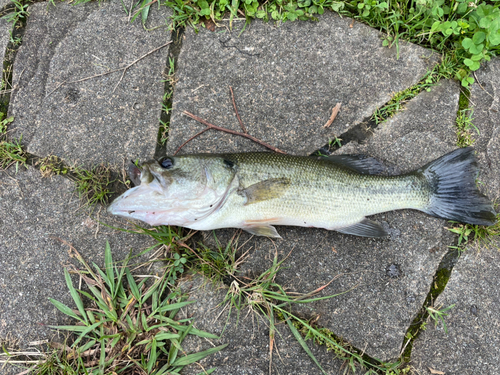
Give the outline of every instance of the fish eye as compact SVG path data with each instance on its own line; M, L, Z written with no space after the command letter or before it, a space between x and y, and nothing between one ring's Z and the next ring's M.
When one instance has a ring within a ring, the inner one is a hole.
M170 169L173 165L173 160L167 157L165 157L159 160L159 162L160 166L164 169Z

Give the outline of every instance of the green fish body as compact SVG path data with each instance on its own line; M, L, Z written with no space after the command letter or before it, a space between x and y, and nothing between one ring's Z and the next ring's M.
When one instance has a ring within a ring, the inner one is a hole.
M477 169L473 149L457 149L413 172L397 176L380 176L380 165L371 158L363 159L355 156L305 157L270 153L204 154L168 157L143 164L140 185L128 191L114 201L108 209L110 213L144 221L152 225L176 225L198 230L207 230L230 227L243 229L253 234L274 237L280 237L273 225L286 225L323 228L361 236L382 237L388 235L380 225L367 219L366 216L399 209L416 209L438 217L475 224L490 225L495 224L496 216L490 201L477 190L475 183Z

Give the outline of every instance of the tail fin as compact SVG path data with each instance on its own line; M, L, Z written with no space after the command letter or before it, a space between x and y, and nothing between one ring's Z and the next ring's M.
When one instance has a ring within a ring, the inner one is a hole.
M429 214L439 217L471 224L484 225L493 225L496 221L496 215L491 202L487 197L480 193L477 188L475 180L478 173L478 168L474 154L473 148L462 148L451 152L439 158L423 167L417 171L423 174L426 178L431 188L432 194L429 207L423 211Z

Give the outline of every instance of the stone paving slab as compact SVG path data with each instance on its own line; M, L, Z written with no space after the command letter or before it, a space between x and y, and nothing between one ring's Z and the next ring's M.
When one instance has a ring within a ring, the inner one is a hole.
M71 262L68 252L68 246L57 239L62 239L72 244L89 264L95 263L101 266L104 262L105 241L109 241L115 262L124 260L131 249L136 254L154 244L149 237L117 231L99 224L79 208L80 204L78 197L74 192L74 184L67 179L59 176L42 179L39 171L30 168L15 174L11 171L0 173L0 210L3 214L0 220L0 338L9 337L24 347L31 341L52 338L55 334L47 325L70 323L69 319L62 314L49 302L48 297L53 298L71 306L75 306L65 283L63 267ZM94 218L111 225L123 227L123 223L104 213L94 212Z
M429 368L444 372L448 375L497 374L500 360L500 339L498 335L500 328L500 241L497 237L494 242L470 246L459 259L453 270L445 289L433 305L442 308L455 304L454 308L449 311L446 320L448 335L441 325L435 327L431 324L416 340L412 352L412 363L422 375L430 373ZM500 160L500 58L491 61L475 74L480 81L472 86L470 100L474 109L473 124L478 127L480 134L474 134L481 173L479 177L480 186L492 199L500 198L500 175L498 167Z
M4 61L5 57L6 48L10 40L10 32L12 29L12 24L3 19L0 19L0 58L2 62Z
M453 236L444 227L447 222L415 211L403 210L373 216L374 220L380 222L391 234L390 239L386 240L355 237L321 229L282 227L277 228L283 239L274 241L264 238L254 238L246 246L252 248L250 260L242 266L242 274L248 277L255 277L271 265L275 250L279 253L281 259L291 252L284 264L284 270L278 274L277 281L292 291L309 292L325 284L335 277L340 277L325 290L324 296L352 290L347 293L335 298L303 306L295 311L307 318L319 315L318 325L329 329L369 355L385 361L398 358L406 331L423 304L441 259L453 242ZM341 148L338 153L356 154L363 153L373 156L387 163L390 172L399 173L409 172L455 148L455 130L453 126L458 106L459 87L454 82L444 82L429 92L423 92L409 102L405 110L399 113L375 130L373 136L363 145L352 143ZM215 232L224 243L233 234L235 230L220 230ZM239 242L243 243L249 236L243 233Z
M28 152L41 157L53 154L70 161L87 166L105 162L121 166L124 160L132 158L152 158L155 149L164 89L162 74L166 66L168 46L152 54L129 68L121 80L122 71L75 83L71 82L123 67L170 40L170 34L166 26L166 19L169 13L164 6L159 10L152 6L146 27L162 26L146 32L139 21L130 24L128 17L124 12L122 2L114 1L73 6L65 3L57 3L56 7L47 3L38 3L30 6L30 14L23 39L23 43L16 57L13 82L17 89L12 96L9 111L15 118L12 128L16 137L22 136Z
M195 275L192 279L182 281L181 288L190 294L189 299L198 301L188 307L187 314L193 317L196 328L209 331L217 335L224 333L220 340L209 340L189 335L183 344L183 349L187 351L199 352L215 345L229 344L224 350L201 361L200 365L206 370L216 367L216 373L221 375L272 374L290 374L305 375L320 374L321 372L300 346L286 324L282 322L278 324L274 347L271 373L269 369L269 335L268 320L246 309L241 310L239 319L234 311L228 319L228 309L221 314L221 308L216 307L222 304L227 291L227 287L216 287L208 280L199 275ZM337 360L332 353L327 352L325 347L318 346L309 341L308 345L316 358L328 374L336 374L346 366L341 361ZM203 369L198 365L193 365L182 371L183 375L199 374Z
M412 353L412 366L416 368L421 375L431 373L430 369L441 371L447 375L491 375L498 374L498 365L500 361L500 339L498 333L500 329L500 250L500 240L493 244L489 244L489 248L483 246L468 248L455 265L448 283L444 291L435 301L434 306L444 308L454 304L453 308L447 312L445 319L448 333L444 332L442 323L436 327L431 320L426 328L414 342Z
M328 12L319 17L319 22L285 23L276 28L272 23L253 21L240 36L241 23L235 23L232 33L226 26L213 32L201 27L197 34L190 28L186 29L176 72L177 77L167 150L171 154L186 140L204 127L180 113L186 110L199 116L213 124L240 131L230 99L229 86L233 87L240 115L250 134L292 154L310 154L330 140L370 117L375 109L387 102L393 94L415 84L431 66L434 59L431 52L415 45L404 43L400 44L400 58L396 59L396 51L382 46L382 35L373 29L349 19ZM183 153L207 152L237 152L253 150L263 150L260 146L240 137L210 131L200 136L183 148ZM332 107L342 102L341 111L330 128L322 128L330 116Z
M470 92L471 94L470 98L471 106L474 110L473 119L473 123L478 129L481 134L474 133L473 136L477 140L474 146L478 152L478 156L481 161L482 168L481 181L486 182L480 187L493 199L500 200L500 89L500 58L495 58L486 64L486 66L477 71L476 75L479 81L477 84L472 85Z

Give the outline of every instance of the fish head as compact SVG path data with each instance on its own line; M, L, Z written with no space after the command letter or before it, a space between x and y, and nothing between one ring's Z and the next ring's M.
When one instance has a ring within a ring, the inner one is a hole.
M189 227L189 225L202 220L221 207L227 196L235 176L235 170L224 163L224 159L216 156L202 155L191 155L187 156L168 157L143 163L140 172L140 185L130 189L114 200L108 208L108 213L132 219L137 219L152 225L172 225Z

